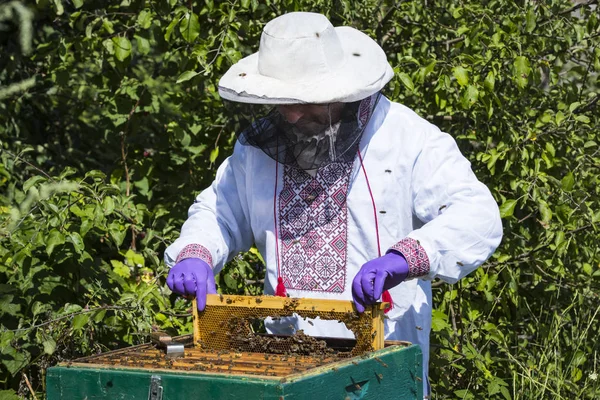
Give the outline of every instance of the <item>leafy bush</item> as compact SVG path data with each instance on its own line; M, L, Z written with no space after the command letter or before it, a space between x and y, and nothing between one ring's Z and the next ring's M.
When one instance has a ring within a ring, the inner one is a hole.
M578 2L436 1L243 0L238 2L125 0L108 6L99 0L42 0L27 2L15 1L0 4L0 136L1 143L0 186L0 380L4 382L3 395L44 392L44 369L63 359L141 342L153 328L167 329L173 334L190 332L189 303L172 295L164 283L167 271L161 260L165 246L174 239L195 194L211 182L216 167L231 150L235 135L215 89L219 78L232 63L256 50L263 24L286 11L307 10L325 13L335 25L351 25L368 33L382 44L397 74L384 94L407 105L454 136L479 177L489 186L501 207L506 236L492 260L453 287L435 281L431 379L436 398L597 398L600 394L598 353L600 266L596 230L599 219L598 74L600 70L599 22L595 1ZM218 277L221 292L259 293L264 273L260 256L252 251L233 260Z

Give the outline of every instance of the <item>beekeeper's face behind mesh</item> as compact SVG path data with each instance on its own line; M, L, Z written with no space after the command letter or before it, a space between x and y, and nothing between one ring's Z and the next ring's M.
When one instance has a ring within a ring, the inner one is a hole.
M364 128L380 95L376 94L364 100L351 103L260 105L227 102L231 117L236 119L239 124L236 130L241 143L259 148L269 156L280 163L308 171L313 171L332 162L348 162L353 160L356 154L356 149Z
M341 113L343 107L343 103L332 103L330 104L302 104L280 105L276 106L277 111L281 114L288 123L293 124L300 129L305 125L310 131L314 131L310 126L314 127L317 123L320 126L331 123L329 122L335 123L339 121Z

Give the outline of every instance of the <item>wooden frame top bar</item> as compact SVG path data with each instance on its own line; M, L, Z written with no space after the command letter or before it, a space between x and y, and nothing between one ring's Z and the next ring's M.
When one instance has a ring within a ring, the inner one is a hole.
M250 296L207 294L207 306L219 306L224 305L251 308L258 308L262 309L266 308L273 309L326 312L356 312L356 308L353 301L349 300L316 299L314 298L294 298L274 296ZM378 303L372 307L383 311L390 303ZM196 301L194 298L194 310L196 310Z

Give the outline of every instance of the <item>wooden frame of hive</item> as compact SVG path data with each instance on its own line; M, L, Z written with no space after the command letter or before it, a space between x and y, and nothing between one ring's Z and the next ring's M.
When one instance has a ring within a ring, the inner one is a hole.
M378 303L367 308L364 313L358 314L353 301L341 300L332 300L305 298L292 298L273 296L211 295L207 295L207 304L204 312L198 312L195 300L193 304L194 345L202 347L204 343L211 342L210 348L218 350L229 350L225 344L229 340L225 337L227 328L222 321L227 318L244 317L258 318L296 314L304 318L317 318L345 322L348 329L354 332L356 338L355 355L369 351L384 349L384 310L389 303ZM344 319L352 319L353 323L349 325ZM361 329L352 329L359 325Z

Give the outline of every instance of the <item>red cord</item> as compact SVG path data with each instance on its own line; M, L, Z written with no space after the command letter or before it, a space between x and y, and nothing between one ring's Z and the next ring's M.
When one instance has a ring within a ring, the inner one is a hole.
M275 173L275 183L273 203L274 226L275 234L276 250L277 272L277 280L278 282L275 291L276 296L286 297L286 289L281 276L279 256L278 237L277 214L276 210L277 200L278 169L279 163L278 161L275 161L276 165Z
M361 165L366 181L369 192L372 202L374 214L375 226L376 231L378 252L378 256L381 257L381 253L380 238L378 226L378 220L376 206L368 178L361 154L359 149L358 154ZM387 290L382 293L382 302L388 302L389 306L384 310L384 313L388 313L393 307L393 300L389 292Z
M377 238L378 254L379 257L381 257L381 251L379 235L378 222L376 206L368 178L363 162L363 160L359 149L358 154L359 158L363 172L364 173L367 185L372 202L374 214L375 226Z

